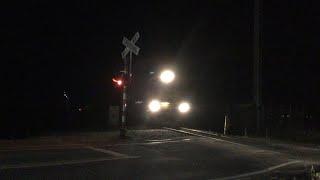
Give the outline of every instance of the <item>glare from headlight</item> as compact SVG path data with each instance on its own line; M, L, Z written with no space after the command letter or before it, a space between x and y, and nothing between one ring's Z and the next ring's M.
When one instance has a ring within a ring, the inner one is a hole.
M154 113L154 112L158 112L160 110L161 106L161 105L159 100L153 100L149 103L148 107L150 111Z
M190 108L190 104L186 102L183 102L179 104L178 109L180 113L185 113L189 112Z

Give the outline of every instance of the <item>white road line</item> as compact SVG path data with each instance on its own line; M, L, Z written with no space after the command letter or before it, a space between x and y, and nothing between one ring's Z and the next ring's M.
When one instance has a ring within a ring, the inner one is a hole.
M217 133L213 133L202 131L200 130L187 128L181 127L181 129L185 130L194 131L192 132L197 132L209 135L219 136L218 135Z
M120 143L118 144L104 145L108 147L117 146L123 146L138 145L149 145L160 144L171 143L182 142L186 141L190 141L190 139L180 139L182 140L178 140L164 141L160 141L156 142L158 141L149 142L133 143Z
M148 141L152 142L157 141L155 142L162 141L170 141L175 139L152 139L150 140L145 140Z
M75 160L65 161L49 162L45 162L29 163L25 163L14 165L0 165L0 170L17 169L33 168L42 167L57 166L66 165L83 164L87 163L100 162L114 160L127 159L140 158L137 156L125 156L127 157L122 157L104 158L89 159Z
M148 145L157 144L172 143L179 142L188 141L191 139L181 139L179 140L170 140L160 141L156 141L145 143L140 143L143 145Z
M209 137L207 136L206 136L198 134L185 131L171 128L164 127L164 129L171 130L171 131L180 132L180 133L192 135L200 137Z
M111 155L117 157L128 157L128 155L124 154L123 154L109 150L105 149L97 148L89 146L86 148L94 151L99 152L100 152Z
M264 154L280 154L280 152L269 150L265 150L262 149L254 151L251 153Z
M304 161L300 161L296 160L295 161L291 161L274 166L267 168L262 170L256 171L251 172L238 175L225 177L213 179L211 180L225 180L236 179L243 178L255 175L257 175L269 172L279 168L294 164L300 163Z

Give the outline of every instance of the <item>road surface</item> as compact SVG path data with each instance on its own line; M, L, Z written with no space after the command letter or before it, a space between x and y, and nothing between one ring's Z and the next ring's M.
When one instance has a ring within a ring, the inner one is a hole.
M309 159L301 156L297 156L289 150L285 148L270 147L254 142L246 142L235 139L228 139L205 135L190 131L180 130L176 131L167 129L157 129L153 130L143 130L132 132L128 140L110 143L102 142L70 144L19 146L12 146L8 148L0 148L0 180L11 179L85 179L242 179L271 179L272 177L286 175L293 175L302 177L308 171L312 164L316 164L320 158L320 151L317 149L303 149Z

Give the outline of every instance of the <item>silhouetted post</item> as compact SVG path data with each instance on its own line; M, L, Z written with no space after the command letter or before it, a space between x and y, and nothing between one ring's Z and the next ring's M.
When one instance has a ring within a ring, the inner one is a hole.
M261 126L262 112L261 91L261 62L262 64L260 41L261 36L260 31L260 22L261 10L262 0L254 0L254 97L256 112L256 133L259 133Z

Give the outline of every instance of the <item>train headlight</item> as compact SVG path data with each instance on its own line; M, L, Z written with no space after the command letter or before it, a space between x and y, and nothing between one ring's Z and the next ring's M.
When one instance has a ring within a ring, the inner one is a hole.
M149 110L153 113L160 111L161 107L161 104L159 100L154 99L154 100L151 101L148 106Z
M191 108L189 103L187 102L183 102L179 104L178 107L178 111L181 113L186 113L190 111L190 107Z

